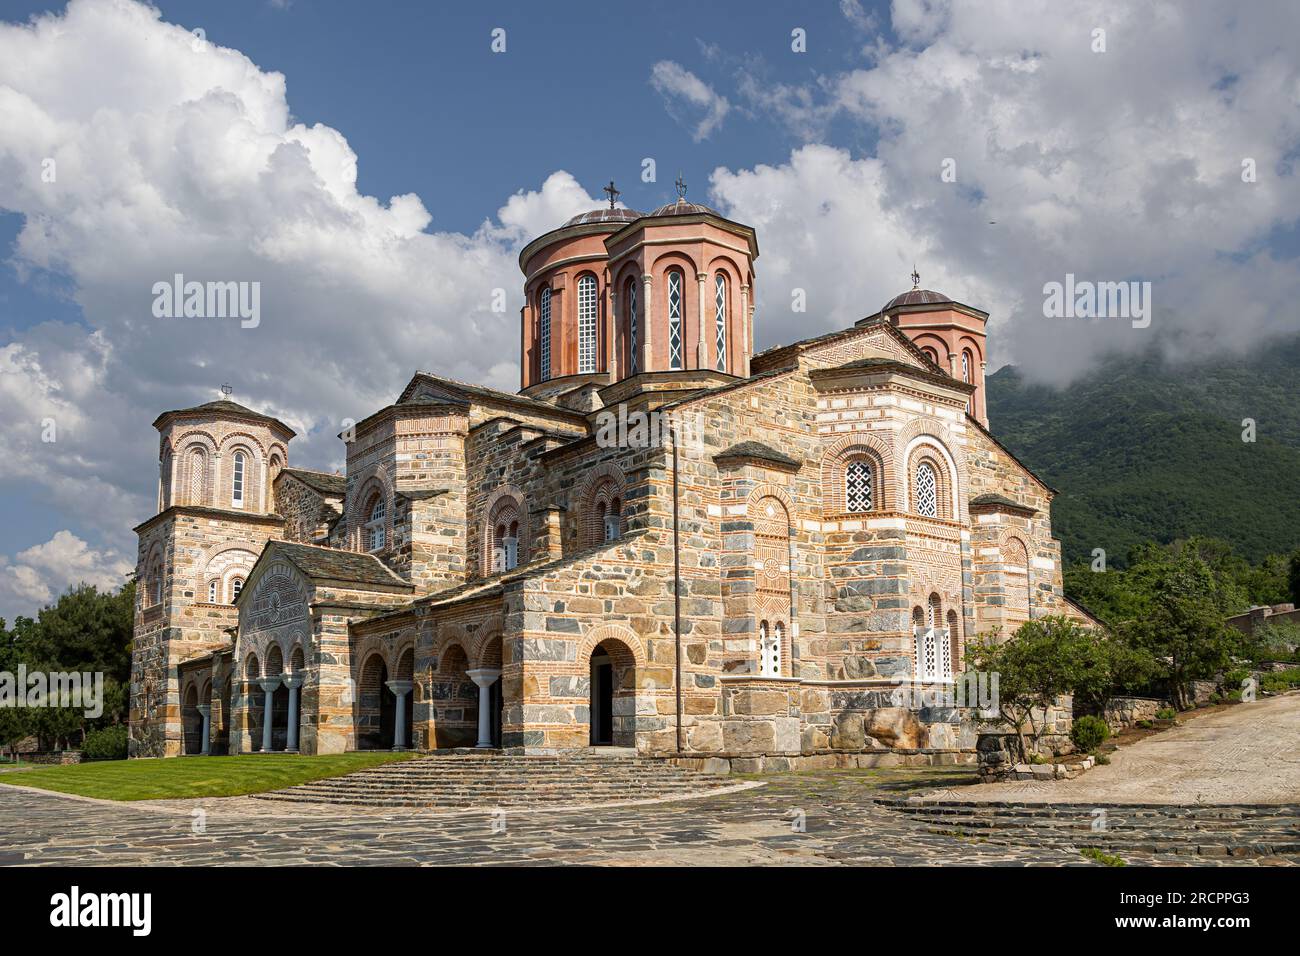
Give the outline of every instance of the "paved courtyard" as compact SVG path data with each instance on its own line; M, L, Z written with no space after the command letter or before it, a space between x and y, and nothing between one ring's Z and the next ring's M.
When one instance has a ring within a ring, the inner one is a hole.
M919 770L875 770L773 775L761 786L688 800L635 806L514 812L496 818L485 812L442 813L414 810L395 814L308 807L288 813L276 805L246 798L142 804L112 804L0 786L0 865L198 865L208 864L411 865L415 864L790 865L1095 865L1081 856L1075 840L1086 839L1088 818L1082 810L1067 821L1073 834L1045 839L989 839L977 832L916 818L875 802L969 779L969 771ZM1180 865L1225 862L1224 858L1182 855L1163 857L1142 853L1132 860ZM205 808L203 832L193 832L194 808ZM1287 858L1263 857L1239 862L1277 864Z

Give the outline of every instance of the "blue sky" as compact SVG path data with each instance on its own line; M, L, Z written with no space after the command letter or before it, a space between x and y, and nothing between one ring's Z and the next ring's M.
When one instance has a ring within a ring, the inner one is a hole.
M758 229L756 337L761 348L848 325L906 287L914 261L927 285L989 311L993 367L1012 360L1041 381L1066 382L1112 351L1161 350L1171 361L1251 348L1299 328L1300 195L1294 174L1300 151L1300 14L1292 3L1127 4L1113 0L1030 0L777 3L310 3L75 0L70 4L5 1L0 16L0 397L12 410L0 423L0 618L29 612L77 579L110 584L135 562L132 528L152 510L158 441L149 424L159 411L210 399L229 380L239 401L281 416L298 430L292 463L331 470L341 464L338 425L389 403L417 367L511 389L517 381L518 248L532 236L595 204L612 176L629 206L646 210L670 199L679 169L691 195ZM150 284L177 271L262 282L268 319L254 332L223 325L158 325L147 313ZM1042 285L1064 277L1152 280L1157 320L1144 332L1122 323L1061 324L1043 317ZM40 443L38 422L60 421L59 442ZM195 53L185 30L203 28L212 48ZM511 296L504 316L487 307L497 287ZM40 181L41 162L57 159L57 183ZM657 183L640 181L644 158L656 160ZM493 29L506 30L506 53L490 51ZM790 49L793 29L806 31L807 52ZM794 291L806 292L808 312L792 311ZM1249 184L1240 175L1247 157L1259 171ZM955 162L956 182L939 178L945 161Z

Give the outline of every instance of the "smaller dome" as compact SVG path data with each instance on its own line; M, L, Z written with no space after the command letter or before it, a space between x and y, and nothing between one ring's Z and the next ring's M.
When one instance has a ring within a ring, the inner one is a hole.
M715 210L701 204L689 202L683 198L679 198L675 202L661 206L648 215L655 217L702 214L722 215Z
M952 301L950 297L940 292L930 290L914 288L894 297L884 307L881 311L886 311L897 306L940 304Z
M630 222L643 217L643 213L631 209L602 207L585 212L571 218L561 228L585 224L598 223L623 223Z

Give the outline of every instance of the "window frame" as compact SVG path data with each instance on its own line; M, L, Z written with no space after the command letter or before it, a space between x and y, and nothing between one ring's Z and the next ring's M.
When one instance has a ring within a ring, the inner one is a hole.
M552 301L552 289L546 285L539 294L539 364L538 375L539 381L545 382L551 378Z
M683 370L685 349L683 324L685 284L683 270L671 267L666 274L667 294L666 298L668 322L669 370Z
M236 450L232 457L232 470L231 503L234 508L243 508L245 504L245 493L247 465L247 456L242 450Z
M598 359L599 286L595 274L585 273L579 277L577 282L578 374L593 374L597 371Z

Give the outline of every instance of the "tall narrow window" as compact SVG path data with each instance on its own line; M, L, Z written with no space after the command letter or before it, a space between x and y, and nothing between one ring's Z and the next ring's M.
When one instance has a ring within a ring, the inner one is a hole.
M721 272L715 275L715 314L717 358L717 370L726 372L727 367L727 343L726 339L727 291L726 278Z
M205 499L206 457L201 450L195 450L188 456L189 484L189 504L202 505L207 503Z
M971 353L967 350L963 350L961 358L962 381L966 383L971 383L971 372L972 360ZM973 393L968 399L966 406L966 410L969 414L973 412Z
M503 570L511 570L518 566L518 538L519 528L518 521L513 521L504 531L502 542L502 550Z
M238 598L242 590L244 582L243 578L235 578L232 583L231 603L233 604Z
M384 498L380 496L375 498L369 513L369 519L366 524L366 532L368 539L368 550L374 552L382 550L386 543L386 504Z
M217 603L218 593L218 583L215 579L209 582L208 593L208 603Z
M935 473L931 465L927 462L922 462L918 467L916 472L914 496L916 513L920 515L933 518L937 517L937 485Z
M603 520L605 541L613 541L621 536L621 506L618 498L613 498L603 516Z
M779 621L769 633L768 621L761 621L759 627L760 676L780 676L781 670L781 643L783 635L783 626Z
M638 348L638 325L637 292L635 279L629 279L626 285L626 292L625 299L627 304L629 355L629 374L635 376L638 372L639 363Z
M539 306L539 381L549 380L551 373L551 303L552 293L550 288L545 288L541 291Z
M589 274L581 277L578 283L578 301L579 373L591 373L596 371L597 334L597 285L595 277Z
M860 458L850 461L845 472L845 496L847 512L865 512L873 510L873 474L871 466L866 460Z
M232 506L237 507L244 507L245 460L245 455L241 452L236 452L233 459Z
M929 598L927 604L927 626L931 628L939 627L941 620L941 600L937 593L932 593Z
M683 274L676 270L670 270L668 274L669 370L680 370L683 366L683 347L682 326L683 304Z

